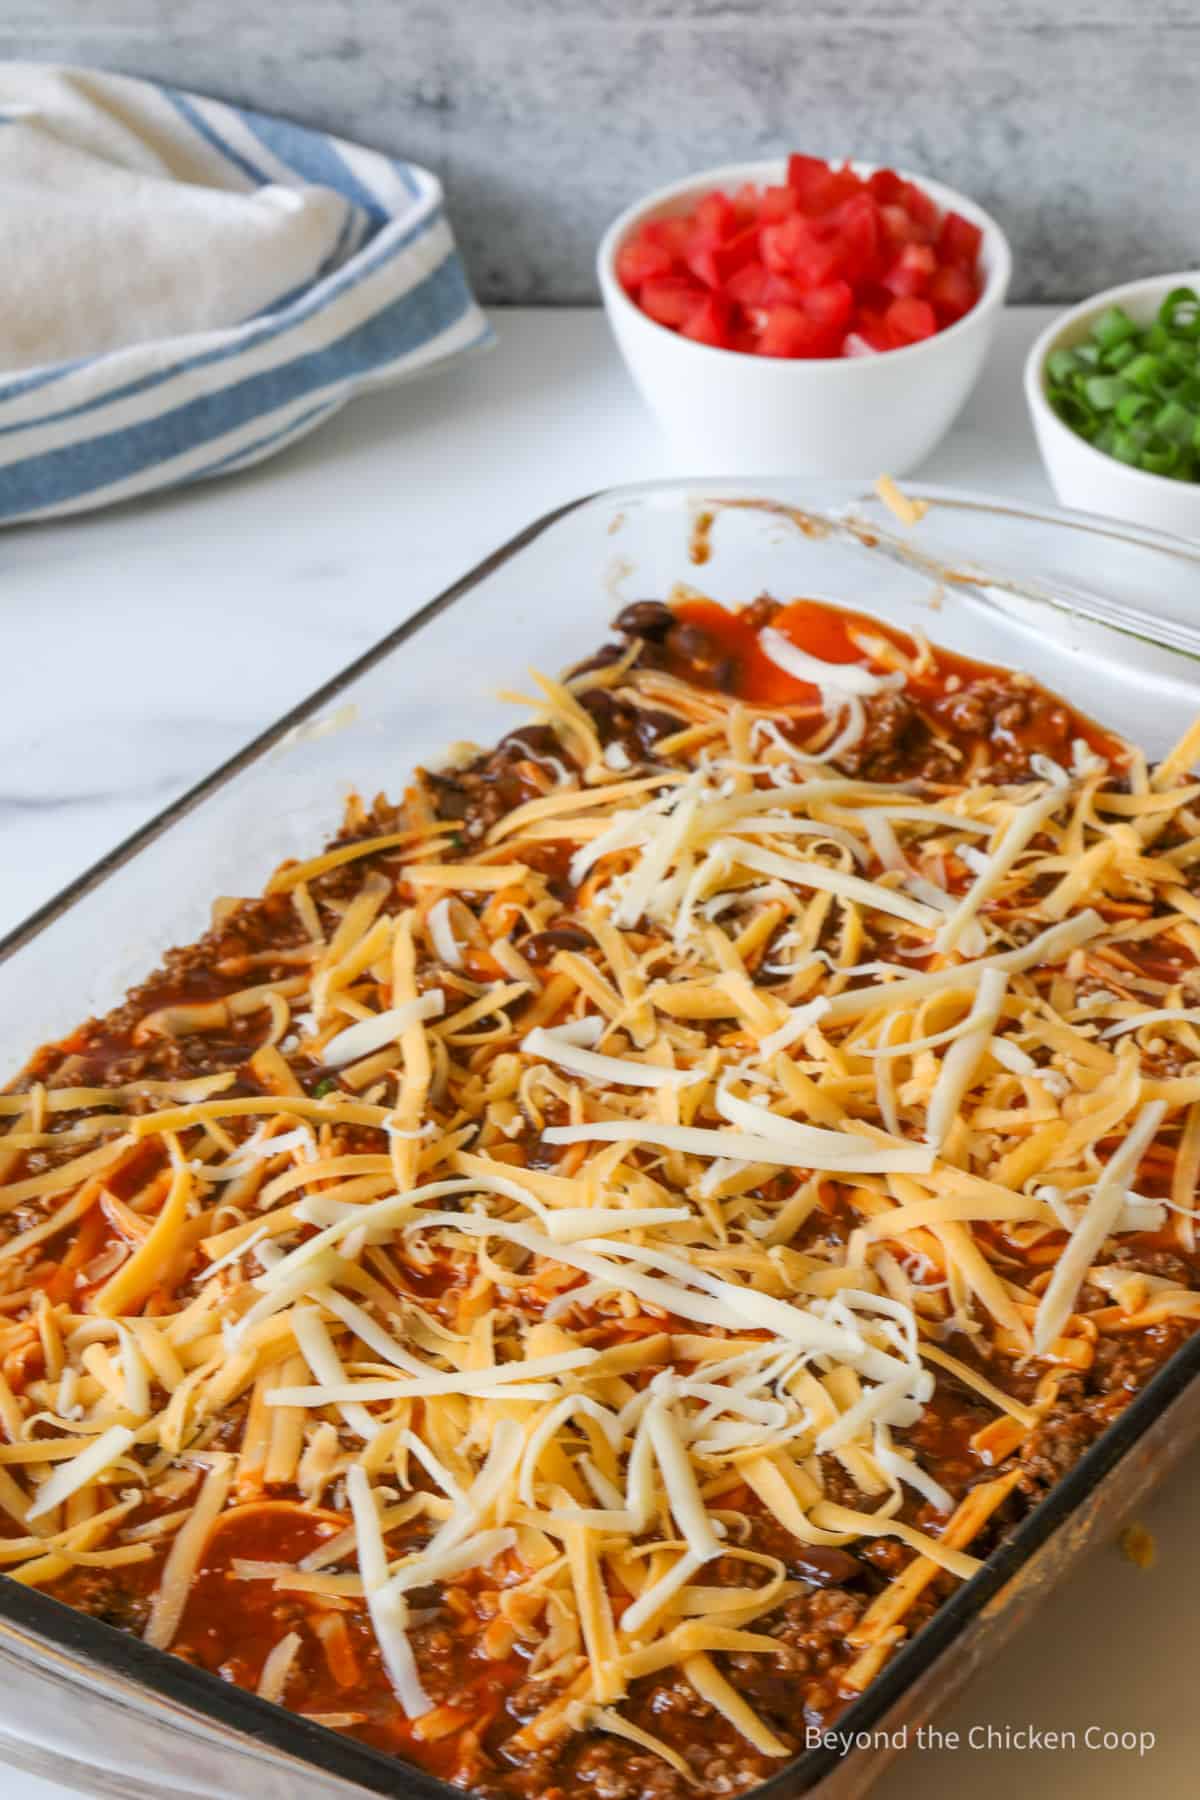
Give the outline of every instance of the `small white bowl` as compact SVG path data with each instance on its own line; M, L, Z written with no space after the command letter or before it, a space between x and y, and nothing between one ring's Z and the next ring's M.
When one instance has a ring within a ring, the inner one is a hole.
M1067 506L1200 539L1200 483L1177 480L1134 468L1093 447L1059 418L1048 401L1045 389L1045 365L1053 349L1073 347L1087 338L1093 321L1111 304L1121 305L1139 325L1152 323L1164 298L1175 287L1190 286L1200 291L1200 271L1195 270L1132 281L1097 294L1057 317L1036 340L1026 361L1024 380L1026 397L1042 457L1057 498Z
M992 341L1011 272L1010 246L995 220L965 196L925 176L900 173L927 192L942 212L955 210L982 228L983 290L975 306L960 320L922 343L872 355L822 360L763 357L701 345L650 319L625 292L614 271L617 250L645 220L685 213L706 191L732 192L747 182L776 185L787 179L783 159L724 165L653 192L622 213L603 236L597 259L602 296L614 334L638 388L690 473L730 475L800 474L862 478L905 473L928 455L950 426L974 385ZM850 166L864 177L881 165L855 161Z

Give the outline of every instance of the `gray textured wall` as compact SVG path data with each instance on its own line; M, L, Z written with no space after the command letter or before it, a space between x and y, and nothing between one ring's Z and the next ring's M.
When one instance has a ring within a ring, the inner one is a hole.
M641 191L706 165L795 148L889 159L949 180L995 211L1014 241L1017 299L1067 299L1133 275L1200 263L1200 6L1188 0L828 0L788 7L750 0L443 0L440 5L381 0L1 0L0 55L85 62L165 80L303 119L428 163L448 181L452 214L481 296L490 301L578 302L592 298L591 250L606 220Z

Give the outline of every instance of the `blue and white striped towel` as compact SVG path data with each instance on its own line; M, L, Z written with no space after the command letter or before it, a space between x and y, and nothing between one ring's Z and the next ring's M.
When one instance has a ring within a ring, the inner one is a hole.
M6 264L0 290L0 524L88 509L246 467L314 428L364 386L402 379L491 340L490 328L471 294L444 211L440 183L426 171L315 131L169 88L90 71L0 62L0 228Z

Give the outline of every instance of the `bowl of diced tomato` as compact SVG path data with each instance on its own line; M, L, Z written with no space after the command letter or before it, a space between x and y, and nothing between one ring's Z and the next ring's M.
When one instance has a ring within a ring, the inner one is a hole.
M598 273L607 314L634 381L680 455L696 473L761 474L792 473L858 477L907 472L933 449L965 402L992 342L1012 267L1008 242L996 222L973 201L936 181L859 161L837 163L797 154L786 159L716 167L646 196L614 220L598 251Z

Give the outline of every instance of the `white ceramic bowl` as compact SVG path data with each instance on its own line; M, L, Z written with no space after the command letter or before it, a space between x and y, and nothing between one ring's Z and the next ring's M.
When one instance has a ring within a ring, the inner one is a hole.
M1175 287L1190 286L1200 291L1200 271L1195 270L1134 281L1097 294L1059 316L1041 334L1030 351L1025 368L1025 392L1041 454L1055 494L1064 505L1200 539L1200 483L1181 481L1136 469L1095 448L1062 421L1050 406L1045 389L1045 366L1050 353L1057 348L1071 348L1087 338L1093 321L1113 303L1122 306L1138 324L1151 324L1165 296Z
M822 360L761 357L702 345L656 323L640 310L616 279L615 261L618 248L644 221L687 211L701 195L716 188L731 193L745 183L781 184L787 176L783 159L722 165L653 192L622 213L607 230L598 251L598 272L603 299L615 337L640 392L663 426L675 452L695 474L794 474L873 478L881 473L902 474L920 462L944 435L967 398L991 345L1010 277L1012 254L996 221L968 198L922 175L902 174L926 191L942 211L957 211L982 228L981 266L985 285L976 306L959 321L922 343L874 355ZM853 161L855 172L868 176L879 164Z

